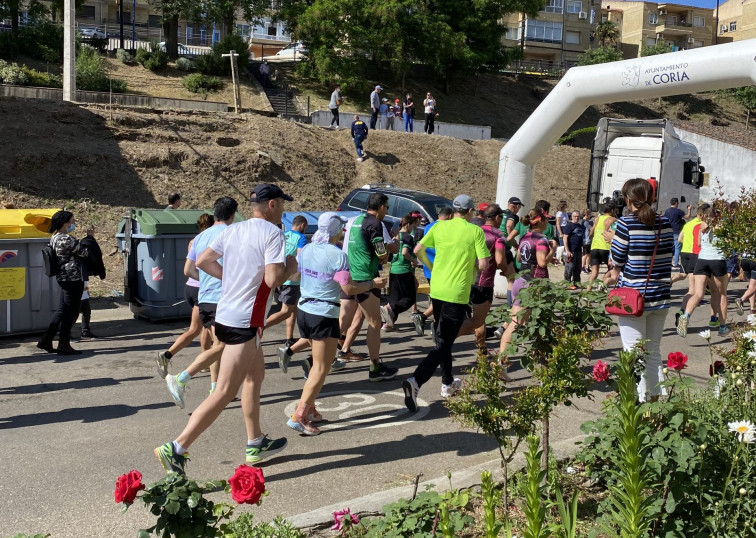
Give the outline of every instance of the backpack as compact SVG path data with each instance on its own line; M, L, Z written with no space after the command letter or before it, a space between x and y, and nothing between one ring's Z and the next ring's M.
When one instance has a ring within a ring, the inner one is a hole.
M41 251L44 265L44 272L47 277L56 277L60 272L60 263L54 248L53 248L51 244L47 244Z

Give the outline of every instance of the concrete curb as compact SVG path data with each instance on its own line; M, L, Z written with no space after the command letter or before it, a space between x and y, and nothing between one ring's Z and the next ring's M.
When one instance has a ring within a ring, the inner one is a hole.
M349 508L352 513L361 517L379 515L382 507L399 499L412 497L414 485L406 485L378 492L350 500L341 502L287 518L291 524L305 531L317 531L330 527L333 523L333 512ZM468 489L478 487L480 483L480 472L487 470L492 472L495 478L502 467L499 458L452 473L452 488ZM575 443L585 438L582 434L571 438L556 442L551 445L552 454L559 460L574 456L579 448ZM419 483L417 491L423 491L426 485L433 485L438 493L450 490L449 481L445 475L437 478ZM518 452L510 464L508 469L510 474L523 468L525 463L524 452Z

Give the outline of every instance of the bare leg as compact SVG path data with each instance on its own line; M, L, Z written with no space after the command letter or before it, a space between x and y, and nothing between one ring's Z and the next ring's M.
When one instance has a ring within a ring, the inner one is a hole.
M174 356L186 347L198 336L199 336L203 328L199 315L199 308L195 305L192 309L190 327L182 334L181 334L171 346L168 351Z
M710 279L711 289L711 304L715 314L719 316L720 326L724 326L726 323L727 311L727 287L729 279L727 275L720 277L713 277Z
M269 316L266 320L265 324L266 328L271 327L286 320L288 321L290 317L295 316L297 309L296 305L281 304L281 310Z
M286 337L288 341L294 339L294 332L296 324L296 317L297 307L295 304L294 308L294 312L286 321Z
M490 309L491 304L489 301L481 304L473 305L472 316L469 320L465 320L458 334L458 337L470 334L474 332L479 338L481 331L485 339L485 320Z
M594 280L598 277L599 271L599 265L591 265L591 273L588 280L588 284L587 289L591 291L592 284Z
M325 340L312 340L313 360L313 364L304 386L300 402L310 406L315 404L315 400L322 389L326 378L330 370L333 358L336 353L338 345L337 339L333 338L329 338Z
M339 317L339 324L341 333L347 335L342 349L344 351L348 350L356 335L359 330L359 326L350 340L350 331L355 320L355 314L359 308L356 300L348 300L342 299Z
M686 314L690 315L695 309L703 298L705 291L706 282L707 278L706 275L690 275L693 290L692 294L686 303L684 310Z
M511 313L512 321L508 323L500 341L499 352L503 358L507 345L511 342L513 334L520 320L516 315L524 310L521 306L512 306ZM529 319L529 312L525 312L520 317L523 324Z
M260 411L260 399L261 389L265 374L265 363L262 348L253 345L251 351L249 361L249 367L243 383L241 393L242 407L248 439L256 439L262 435L259 413Z
M342 332L346 326L348 327L342 347L342 351L345 352L349 351L361 329L365 318L365 316L361 309L357 307L357 302L353 301L355 304L355 311L353 314L349 325L340 325Z
M215 336L214 326L210 329L213 341L213 345L210 349L199 354L195 360L185 370L190 376L194 376L205 368L209 368L215 363L219 361L224 350L225 344L219 341ZM211 368L211 382L213 377L213 373ZM216 380L218 375L217 370L216 371Z
M382 322L379 309L380 305L380 299L376 296L370 293L367 299L358 305L368 321L367 338L367 343L370 360L375 363L380 362L381 328Z

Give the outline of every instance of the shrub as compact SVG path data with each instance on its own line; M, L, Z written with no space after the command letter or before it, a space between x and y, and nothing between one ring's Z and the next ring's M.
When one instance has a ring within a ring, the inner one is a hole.
M600 46L602 47L593 48L586 50L578 59L578 65L582 66L587 65L591 65L622 60L622 53L612 47L606 46Z
M108 44L108 38L91 37L93 38L88 39L86 43L90 46L98 51L98 52L103 53L106 51Z
M209 53L198 56L195 63L196 70L203 75L214 76L222 76L226 75L226 71L224 69L224 60L227 64L228 60L222 58L219 54L216 54L212 51Z
M224 83L216 77L207 76L200 73L195 73L187 76L182 79L182 83L186 89L191 92L201 94L205 99L208 93L220 90L224 87Z
M270 523L266 522L254 523L252 513L243 513L235 520L228 524L230 530L232 531L235 538L266 538L270 537L283 538L304 538L305 534L282 517L278 516Z
M63 26L54 25L50 22L46 21L35 24L23 26L19 29L18 36L19 45L22 52L36 59L58 64L62 63L63 55ZM77 43L79 43L80 38L77 38Z
M248 46L240 36L234 35L226 36L226 37L214 45L211 52L197 58L196 65L197 71L205 75L224 76L230 76L231 72L231 64L229 58L223 58L221 54L228 54L231 50L235 50L239 56L237 59L238 65L241 68L247 64L249 60L249 53Z
M151 45L151 50L141 49L137 50L136 59L143 67L152 71L157 71L163 69L168 63L169 59L167 53L162 50L157 44L153 43Z
M176 66L179 70L188 72L194 68L193 63L190 59L181 57L176 60Z
M28 84L28 78L24 72L23 68L19 67L16 63L10 63L0 60L0 83L18 85L24 85Z
M134 56L124 49L117 49L116 54L116 58L125 64L130 65L136 62Z
M0 58L5 59L13 59L19 52L20 48L17 36L8 31L0 32Z
M102 59L96 51L88 47L82 47L80 52L76 60L76 74L77 88L81 90L96 91L101 91L106 92L111 90L117 93L123 93L126 89L126 85L125 81L108 77Z
M58 75L42 72L23 66L22 68L28 80L28 85L31 86L57 88L62 88L62 78Z

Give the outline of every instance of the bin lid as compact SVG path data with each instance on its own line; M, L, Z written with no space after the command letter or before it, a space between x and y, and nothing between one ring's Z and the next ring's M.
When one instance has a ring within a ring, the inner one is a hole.
M43 238L49 238L51 234L48 231L52 217L60 209L2 209L0 212L0 239Z
M212 211L206 210L180 209L176 210L156 209L137 209L130 209L131 218L137 222L135 235L154 236L181 234L190 234L194 235L198 233L197 221L202 214L212 214ZM125 217L119 225L118 233L122 234L125 229ZM236 212L235 223L244 220L244 216Z

